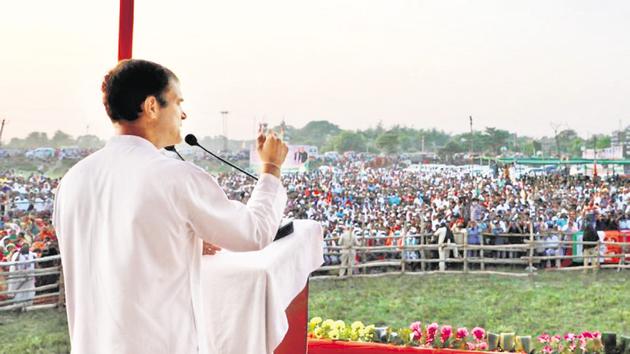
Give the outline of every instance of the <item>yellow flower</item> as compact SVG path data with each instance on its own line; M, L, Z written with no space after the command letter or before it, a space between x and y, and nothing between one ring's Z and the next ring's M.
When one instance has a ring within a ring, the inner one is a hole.
M370 341L374 338L375 330L375 326L373 325L368 325L363 329L363 333L361 336L362 340L366 341Z
M319 339L323 338L324 334L324 330L320 327L318 328L316 328L313 332L314 337Z
M322 322L321 326L327 328L331 328L333 327L335 323L334 321L330 319L327 319Z
M360 321L356 321L351 324L351 327L353 331L357 331L364 328L365 327L363 323Z
M334 340L339 339L339 334L340 334L338 330L337 329L333 329L328 332L328 338Z
M314 327L318 325L323 322L322 318L320 317L315 317L311 319L309 323L311 325Z

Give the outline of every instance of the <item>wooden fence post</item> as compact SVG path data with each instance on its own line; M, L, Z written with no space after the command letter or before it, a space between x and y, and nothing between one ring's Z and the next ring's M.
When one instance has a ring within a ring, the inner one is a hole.
M400 248L401 256L401 273L403 274L405 273L406 253L406 236L407 238L406 231L403 233L401 233L401 245L402 247Z
M534 270L533 266L534 246L534 240L533 225L530 219L529 229L530 233L529 241L529 252L528 269L531 274Z
M485 270L485 266L484 259L485 258L484 251L484 247L483 249L484 243L484 237L483 233L480 233L480 256L481 263L480 264L480 270L483 271Z
M422 246L420 250L421 262L421 271L424 272L426 271L426 262L425 264L426 258L426 254L424 246L426 237L425 239L426 234L421 234L420 237L420 245Z
M563 243L564 233L561 233L559 236L559 243L558 250L561 252L556 251L556 253L560 253L560 257L561 256L564 254L563 249ZM556 261L556 268L560 269L562 260L561 258L557 258Z
M463 267L464 273L468 273L468 259L467 255L468 251L468 244L467 240L468 238L468 234L466 231L464 234L463 253Z

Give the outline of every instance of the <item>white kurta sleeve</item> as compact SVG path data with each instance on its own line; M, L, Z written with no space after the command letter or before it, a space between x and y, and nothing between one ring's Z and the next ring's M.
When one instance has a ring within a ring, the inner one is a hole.
M261 249L272 242L281 221L287 200L286 192L280 180L271 174L262 174L253 191L251 197L246 205L238 201L229 200L215 179L203 170L195 167L186 183L184 200L187 218L193 231L197 237L226 249L236 251L248 251Z

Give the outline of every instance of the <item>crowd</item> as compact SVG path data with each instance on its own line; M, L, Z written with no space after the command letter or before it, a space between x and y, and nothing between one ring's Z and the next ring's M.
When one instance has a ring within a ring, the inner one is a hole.
M340 247L344 229L351 233L361 246L395 246L397 241L412 245L422 242L449 245L425 256L435 258L444 258L449 251L456 257L462 254L457 245L463 244L463 237L470 245L479 245L483 236L486 245L519 244L532 232L537 240L547 241L536 248L536 255L563 255L564 249L557 247L560 240L591 225L597 230L621 230L630 228L630 184L623 178L615 177L603 180L557 173L540 176L511 176L508 170L496 170L492 173L470 173L454 167L427 168L420 171L411 171L398 164L385 168L368 168L364 162L345 160L334 167L317 169L307 173L288 174L283 177L289 196L287 217L319 220L324 228L325 248ZM232 198L246 200L253 186L239 174L220 175L219 181L231 194ZM385 253L356 256L361 261L387 258L389 254ZM515 257L515 252L495 251L485 256L501 258ZM341 257L333 255L326 258L327 264L341 263ZM407 252L407 259L416 259L421 256L421 252ZM429 234L424 242L418 237L399 237L403 235L416 235ZM440 261L439 268L444 270L445 264Z
M53 207L54 193L58 180L52 179L36 174L27 177L16 174L12 171L5 171L0 176L0 262L23 262L0 267L0 280L0 293L4 291L16 291L32 289L38 286L55 283L59 277L55 275L43 276L36 278L27 272L36 268L34 259L59 254L56 236L50 221ZM35 291L25 291L12 294L0 295L0 301L15 300L31 300L35 295ZM57 263L48 261L49 264L40 264L39 267L48 267Z
M307 172L285 174L282 180L288 191L287 218L318 220L323 227L326 265L339 264L350 266L356 262L401 257L401 252L354 252L354 248L362 246L385 246L416 245L421 243L444 245L437 250L427 252L405 251L405 259L460 257L463 251L459 248L466 241L469 245L521 243L533 233L537 239L547 241L535 250L537 255L562 255L565 249L558 247L559 241L591 224L594 230L622 230L630 228L630 183L624 179L616 177L602 181L580 176L576 177L560 174L514 177L507 171L496 170L492 173L477 173L447 166L411 170L397 162L385 168L373 168L364 161L341 160L333 167L323 167ZM8 171L0 174L0 262L15 262L58 254L55 232L50 222L57 180L36 174L26 177ZM254 186L253 182L240 173L219 174L217 179L231 199L247 201ZM55 282L56 278L40 277L36 280L24 277L12 279L0 279L0 287L18 290ZM2 267L3 272L21 271L35 268L35 264L19 264ZM494 251L486 253L485 257L505 258L516 257L515 252ZM429 266L444 270L447 264L440 262ZM477 251L469 251L468 257L478 257ZM0 295L0 302L12 295ZM34 292L20 295L33 297Z

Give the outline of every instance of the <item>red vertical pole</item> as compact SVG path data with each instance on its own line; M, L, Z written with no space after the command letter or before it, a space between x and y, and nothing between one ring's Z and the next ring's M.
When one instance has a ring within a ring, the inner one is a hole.
M118 56L118 60L128 59L132 57L133 37L134 2L134 0L120 0L119 30Z

